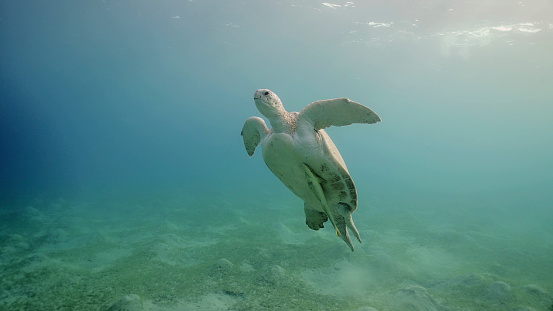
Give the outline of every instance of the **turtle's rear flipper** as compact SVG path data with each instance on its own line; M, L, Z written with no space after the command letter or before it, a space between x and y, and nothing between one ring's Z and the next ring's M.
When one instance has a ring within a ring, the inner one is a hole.
M354 247L351 238L347 229L349 227L346 220L340 213L335 213L334 218L336 222L336 230L340 232L339 238L340 236L352 251L354 251ZM332 211L336 211L334 208Z
M359 242L362 243L359 233L353 221L352 217L352 213L348 205L344 203L338 203L338 205L337 209L343 218L345 223L347 226L352 232Z
M324 213L311 208L307 203L304 203L304 210L306 217L306 223L309 228L313 230L319 230L320 228L324 228L324 224L328 219L327 215Z
M354 247L347 228L351 229L360 242L360 237L351 217L351 212L347 204L339 203L330 208L321 185L324 181L315 175L311 169L305 164L302 165L308 183L310 188L314 194L320 201L324 211L330 220L335 229L337 236L342 238L353 252ZM309 221L310 219L306 209L307 220ZM308 221L308 226L313 229L310 225ZM320 223L320 224L322 228L322 223Z
M332 224L336 231L337 236L340 237L341 233L338 229L335 221L334 216L328 205L324 192L321 185L325 181L320 178L312 171L310 167L305 164L301 164L304 171L309 187L313 193L321 203L324 211L328 216Z

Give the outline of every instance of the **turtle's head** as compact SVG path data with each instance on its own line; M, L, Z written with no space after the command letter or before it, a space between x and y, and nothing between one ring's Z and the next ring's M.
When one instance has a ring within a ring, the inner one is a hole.
M264 116L270 119L276 117L281 116L285 112L286 112L279 97L273 92L267 89L260 89L255 92L254 96L254 100L257 108Z

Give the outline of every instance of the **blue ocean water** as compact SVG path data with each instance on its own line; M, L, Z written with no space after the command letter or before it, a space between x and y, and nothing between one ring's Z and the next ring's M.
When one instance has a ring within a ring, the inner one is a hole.
M4 0L0 4L0 248L0 308L8 310L142 310L415 310L551 310L553 306L553 227L553 57L553 2L545 0L487 1L197 1L26 1ZM327 227L316 232L306 227L302 204L265 166L259 151L249 159L240 132L246 118L259 114L253 101L254 90L267 87L279 95L288 111L299 111L315 100L346 97L372 108L384 122L327 129L344 158L359 192L359 206L353 217L364 241L353 252Z

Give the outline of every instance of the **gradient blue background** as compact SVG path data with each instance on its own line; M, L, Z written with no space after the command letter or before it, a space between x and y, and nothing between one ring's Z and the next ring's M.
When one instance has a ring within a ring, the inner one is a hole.
M420 1L370 1L359 3L336 2L336 7L311 1L23 1L4 0L0 4L0 106L1 194L6 203L36 197L78 197L107 193L118 196L194 187L207 191L238 189L251 193L278 183L257 154L251 161L246 154L239 134L245 118L257 114L252 98L255 89L268 88L278 93L289 111L298 111L312 101L345 96L374 109L384 121L374 126L357 125L328 130L343 155L358 186L362 201L377 195L385 200L413 195L424 201L440 196L455 202L477 196L504 203L520 202L512 208L551 208L553 183L553 56L553 4L549 1ZM511 27L512 31L496 30L500 27Z

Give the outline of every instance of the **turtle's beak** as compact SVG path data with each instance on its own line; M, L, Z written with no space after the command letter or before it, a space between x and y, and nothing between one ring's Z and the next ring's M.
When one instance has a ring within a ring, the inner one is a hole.
M255 99L259 99L261 98L263 93L262 90L257 90L254 94L254 101Z

